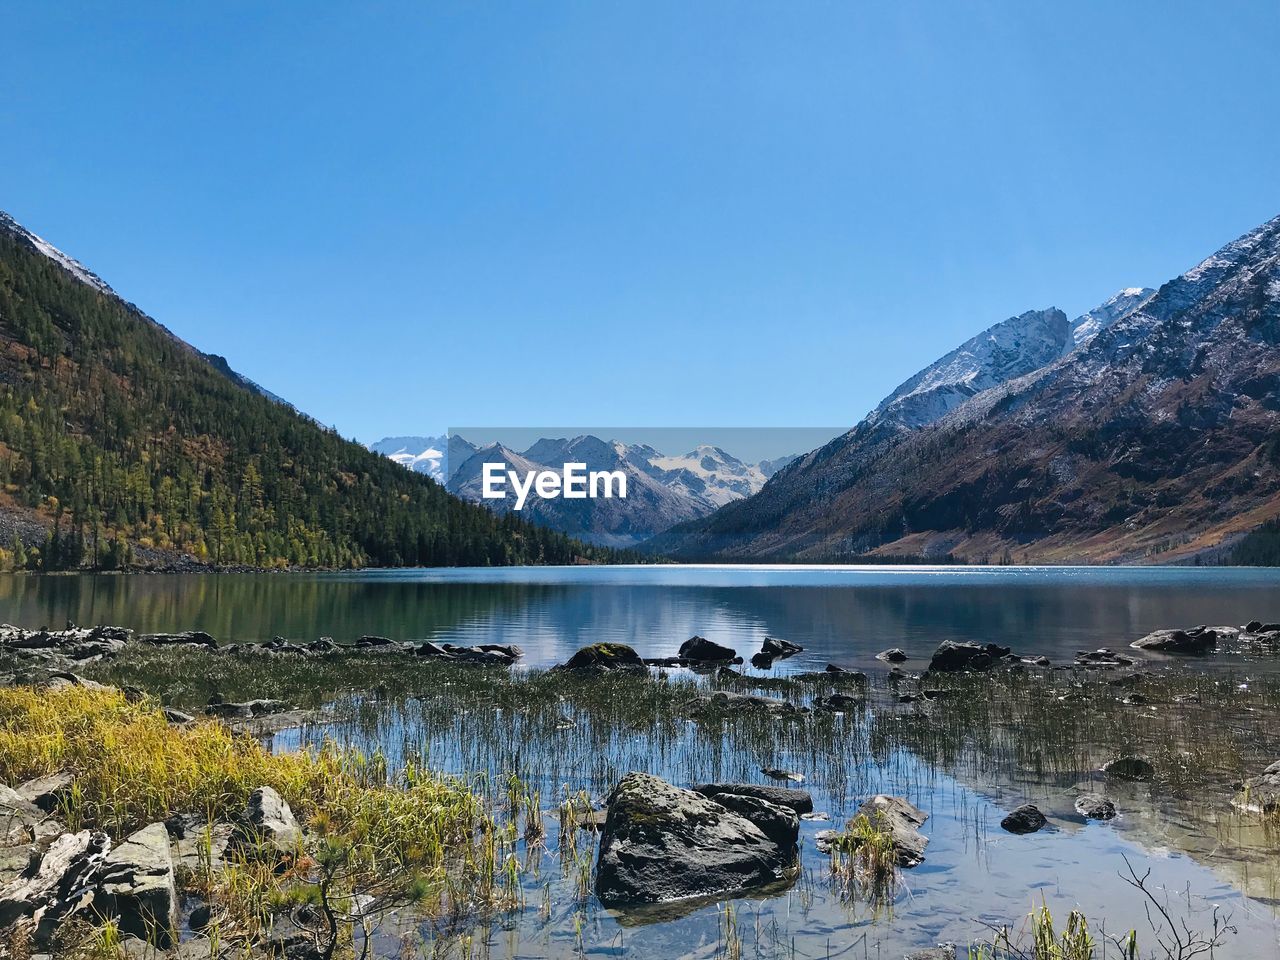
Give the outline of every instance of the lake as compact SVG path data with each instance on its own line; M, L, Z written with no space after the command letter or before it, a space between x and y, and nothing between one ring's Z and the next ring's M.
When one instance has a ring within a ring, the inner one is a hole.
M365 634L460 643L517 643L532 667L560 662L583 644L602 641L629 642L645 656L670 655L694 633L736 648L748 657L767 634L804 645L805 653L779 664L778 670L808 670L832 662L851 667L875 667L874 654L892 645L925 659L943 639L991 641L1058 660L1082 649L1125 644L1159 627L1280 620L1280 569L1165 567L796 567L625 566L606 567L377 570L334 574L20 575L0 577L0 618L24 626L113 623L144 631L206 630L223 642L329 637L345 642Z

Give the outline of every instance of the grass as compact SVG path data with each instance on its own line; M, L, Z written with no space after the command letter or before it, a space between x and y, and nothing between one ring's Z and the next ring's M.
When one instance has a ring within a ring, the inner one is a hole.
M883 907L891 908L897 886L898 874L896 849L891 831L884 826L881 813L877 810L873 816L859 814L848 823L845 829L830 839L831 871L847 897L859 892L877 911Z

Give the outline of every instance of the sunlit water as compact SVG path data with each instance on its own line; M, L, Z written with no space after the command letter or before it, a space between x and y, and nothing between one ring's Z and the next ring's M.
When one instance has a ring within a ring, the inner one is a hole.
M1178 568L799 568L624 567L375 571L336 575L192 575L0 577L0 618L23 625L115 623L148 631L204 629L224 642L328 636L344 642L366 634L461 643L517 643L530 666L553 665L587 642L622 641L648 656L669 655L693 633L727 644L749 657L767 634L803 644L805 652L776 666L777 671L820 669L828 663L883 671L874 654L888 647L904 647L918 669L941 639L993 641L1062 662L1078 650L1125 645L1152 629L1280 618L1280 570ZM903 750L877 757L860 746L865 732L851 721L846 752L858 760L834 779L815 755L782 758L807 775L816 803L833 821L802 824L802 879L785 894L733 900L746 957L895 957L945 939L968 943L989 925L1018 924L1043 900L1061 921L1076 906L1116 937L1135 925L1146 948L1155 947L1141 894L1122 879L1129 861L1192 929L1211 930L1215 906L1237 929L1216 956L1260 960L1279 956L1274 855L1250 861L1221 853L1222 833L1236 829L1226 811L1192 822L1185 807L1152 798L1142 784L1114 792L1122 815L1112 823L1081 823L1070 807L1090 775L1034 779L1015 769L984 779L926 764ZM713 957L723 949L723 905L709 904L665 922L646 923L574 900L572 876L561 876L553 823L546 853L534 852L526 875L527 909L486 929L487 952L500 957ZM574 750L523 757L549 807L567 785L601 798L621 771L643 768L683 785L714 779L760 780L760 755L689 726L656 740L643 731L595 741L596 760L568 771ZM906 795L929 814L927 860L908 872L891 912L840 896L812 835L843 822L866 796L881 791ZM449 772L474 771L497 756L479 748L467 717L445 722L412 702L341 706L334 722L281 732L276 745L291 747L330 737L398 758L406 748L426 752L433 766ZM1006 811L1026 800L1038 803L1051 818L1051 829L1029 836L1011 836L998 826ZM488 718L488 723L519 739L519 719ZM1202 668L1221 668L1224 658L1208 658Z

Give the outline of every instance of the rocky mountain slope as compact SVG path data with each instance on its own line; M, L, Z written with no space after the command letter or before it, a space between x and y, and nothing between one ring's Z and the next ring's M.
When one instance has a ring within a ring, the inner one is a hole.
M1059 311L1034 312L996 326L909 380L852 431L783 469L755 496L654 539L652 549L683 557L837 559L887 555L1088 562L1176 560L1216 547L1280 512L1280 221L1279 217L1248 233L1156 291L1127 290L1070 325Z
M223 358L197 350L118 295L98 275L4 214L0 218L0 566L49 569L84 566L220 564L255 567L489 563L571 561L592 552L558 534L460 502L440 488L320 426L229 367Z

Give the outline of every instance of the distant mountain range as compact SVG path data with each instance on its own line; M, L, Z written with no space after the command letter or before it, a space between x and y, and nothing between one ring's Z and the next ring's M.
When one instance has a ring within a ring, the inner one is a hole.
M708 515L726 504L757 493L772 474L795 458L790 456L749 465L716 446L704 444L681 456L668 456L647 445L608 441L589 435L566 438L542 438L521 452L496 444L478 446L457 435L446 437L387 437L369 447L416 472L425 473L465 499L484 503L501 512L511 509L509 502L482 499L482 465L499 462L523 475L531 471L559 470L567 463L585 463L588 470L621 470L628 478L628 496L624 499L567 500L531 498L521 512L524 517L590 543L618 547L633 546L681 522Z
M780 471L757 494L664 533L645 546L656 553L686 559L845 561L907 556L1016 561L1139 562L1180 560L1213 553L1280 511L1280 220L1276 217L1156 290L1129 288L1072 322L1057 309L1031 311L995 325L905 381L852 430Z

